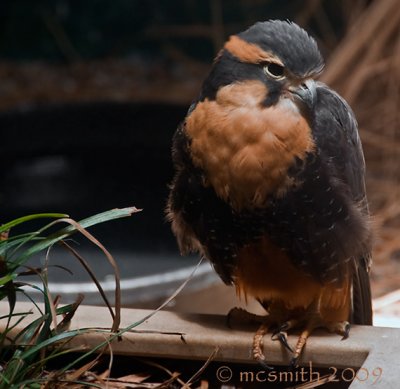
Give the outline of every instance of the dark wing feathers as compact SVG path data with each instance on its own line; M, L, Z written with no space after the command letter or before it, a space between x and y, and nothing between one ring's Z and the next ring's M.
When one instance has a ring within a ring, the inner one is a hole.
M315 122L313 128L314 136L318 147L324 157L330 159L329 163L332 167L337 178L345 184L350 192L351 199L365 217L365 223L368 224L369 213L365 185L365 162L356 122L353 112L345 100L322 83L318 83L318 101L315 113ZM354 259L353 288L353 303L352 322L356 324L372 325L372 317L371 294L370 286L369 271L371 264L371 249L367 244L364 250Z
M336 93L325 85L319 82L317 90L318 96L318 100L315 112L315 124L313 127L313 134L319 148L325 158L330 158L333 164L336 169L336 173L346 184L350 190L353 200L361 204L368 214L366 199L365 182L365 163L361 143L358 132L358 127L353 113L347 102Z
M230 206L216 195L213 189L204 185L203 172L193 164L190 155L190 141L185 132L185 122L178 127L173 139L172 154L176 173L172 183L167 208L168 214L173 215L187 225L194 234L194 239L199 242L203 252L213 265L217 273L226 284L232 284L232 276L235 266L235 254L242 241L243 234L238 231L239 227L234 219L234 215ZM178 240L184 241L186 237L179 237L180 232L175 230ZM185 247L184 250L189 251L196 248ZM187 233L188 229L183 229L183 233Z

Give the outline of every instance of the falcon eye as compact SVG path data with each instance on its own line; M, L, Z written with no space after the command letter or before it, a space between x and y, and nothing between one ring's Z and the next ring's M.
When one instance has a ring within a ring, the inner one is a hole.
M276 63L270 62L264 66L264 72L271 77L278 80L281 79L283 79L285 77L284 72L284 66L280 65Z

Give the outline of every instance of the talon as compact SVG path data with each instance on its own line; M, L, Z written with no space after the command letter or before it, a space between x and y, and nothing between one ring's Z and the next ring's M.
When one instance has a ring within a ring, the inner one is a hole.
M349 336L350 331L351 327L350 323L347 322L344 327L344 329L343 336L341 340L344 340L348 338Z
M262 367L263 368L267 370L273 370L275 369L271 366L267 364L266 360L264 355L262 353L262 355L255 357L257 356L253 355L254 358Z
M271 366L267 364L266 359L263 353L259 354L256 355L256 351L253 350L253 357L262 367L263 368L267 370L271 370L275 369Z
M293 349L291 347L288 343L287 341L287 337L285 333L280 333L278 337L281 343L285 346L287 350L293 353Z
M285 332L281 331L280 331L272 334L271 339L274 340L279 340L284 347L289 351L292 353L294 352L290 345L288 343L287 339L287 335Z
M337 333L338 335L342 335L342 340L348 339L351 327L350 323L347 321L340 321L338 322L332 322L325 326L329 331L333 333Z
M297 368L298 366L298 364L299 356L295 356L297 357L292 357L290 361L290 368L293 369Z

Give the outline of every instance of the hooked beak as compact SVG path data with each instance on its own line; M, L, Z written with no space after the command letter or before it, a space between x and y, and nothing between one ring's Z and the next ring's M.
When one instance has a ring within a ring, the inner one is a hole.
M312 107L313 107L316 101L317 94L316 89L316 84L314 80L312 79L308 79L305 81L300 85L298 86L290 86L288 89L294 96L302 100L307 106Z

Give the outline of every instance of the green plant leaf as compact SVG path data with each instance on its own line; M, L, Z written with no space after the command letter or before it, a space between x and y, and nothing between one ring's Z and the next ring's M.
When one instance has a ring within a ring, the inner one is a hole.
M5 285L9 282L13 280L17 277L17 274L15 273L10 273L0 278L0 287Z
M41 241L37 243L19 255L17 260L13 262L15 267L22 265L25 261L33 255L44 250L58 242L68 237L79 230L74 225L70 225L65 227ZM117 219L131 216L133 213L141 211L134 207L129 207L127 208L110 210L79 221L78 223L83 229L102 223ZM63 221L68 222L68 219L59 219L55 222L60 222ZM56 223L52 222L46 227L49 228Z
M18 236L16 237L10 238L4 241L0 241L0 256L5 258L7 253L8 254L9 250L13 248L16 250L23 245L31 241L43 240L46 238L42 238L38 237L36 233L32 234L28 234L24 235L22 237ZM7 255L7 263L12 262L10 258L11 257L13 253L11 253L11 256Z
M29 215L19 218L18 218L0 226L0 233L7 231L16 226L23 223L33 220L43 218L61 218L70 217L66 214L56 213L43 213L39 214L35 214Z
M25 360L30 357L49 346L60 342L77 336L83 333L81 329L77 329L75 330L67 331L53 336L31 347L22 353L20 357L21 359Z

